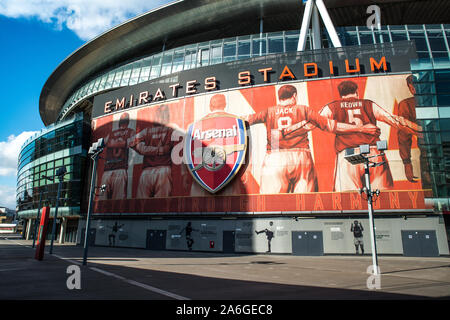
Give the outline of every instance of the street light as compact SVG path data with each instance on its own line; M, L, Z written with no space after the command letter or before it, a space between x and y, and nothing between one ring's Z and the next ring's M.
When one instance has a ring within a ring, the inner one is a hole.
M365 187L360 189L360 194L366 194L368 203L369 220L371 235L372 258L374 270L374 275L378 275L378 264L376 243L373 213L373 199L375 195L377 198L381 191L378 190L372 191L370 181L370 168L379 166L384 164L386 161L374 162L369 159L384 156L384 151L387 150L387 140L382 141L377 141L377 149L380 153L375 155L367 156L370 152L370 145L359 145L359 153L355 153L355 148L346 149L344 158L352 164L355 165L360 164L364 164L365 172Z
M100 138L98 141L93 143L88 152L88 153L93 161L93 165L92 172L90 188L89 200L88 211L86 221L85 237L84 242L83 265L87 265L87 259L89 239L89 235L90 221L92 210L93 201L95 190L95 186L97 163L98 159L105 146L104 138Z
M57 169L55 174L58 178L59 180L57 192L56 202L54 220L53 218L52 235L50 247L49 254L52 254L53 249L53 245L54 239L56 235L56 222L59 204L60 197L60 193L64 177L64 176L67 172L66 168L67 167L63 166Z

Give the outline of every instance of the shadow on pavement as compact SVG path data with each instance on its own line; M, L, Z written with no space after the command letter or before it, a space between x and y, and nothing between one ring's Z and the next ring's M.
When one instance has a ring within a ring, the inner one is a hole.
M81 266L81 290L68 290L66 283L68 277L67 268L71 263L47 254L42 262L33 259L34 250L17 244L5 243L7 241L0 241L0 250L2 257L0 264L0 299L126 299L136 299L166 300L170 298L157 292L144 288L148 286L194 300L297 300L301 299L336 300L358 300L427 299L427 297L415 295L398 294L365 290L321 287L317 286L293 285L268 282L227 279L222 277L201 276L184 273L162 271L119 265L108 264L107 261L136 261L132 259L123 259L124 251L120 252L120 259L115 259L114 255L119 256L119 252L110 251L108 257L100 257L98 252L92 252L88 266ZM80 248L74 252L75 248L56 248L56 254L81 262ZM261 260L253 263L273 265L270 261ZM189 252L186 256L191 257L196 255ZM96 259L105 263L94 263ZM126 254L133 255L132 251ZM103 272L94 271L99 269Z

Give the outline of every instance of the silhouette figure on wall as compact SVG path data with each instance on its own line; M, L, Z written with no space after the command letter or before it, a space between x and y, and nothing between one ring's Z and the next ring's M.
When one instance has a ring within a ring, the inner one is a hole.
M115 240L116 234L119 230L120 228L124 226L124 224L120 225L116 222L115 223L112 227L109 226L107 227L112 229L112 231L108 237L109 242L109 246L115 246Z
M258 236L258 234L265 233L268 241L268 249L267 253L270 253L271 251L271 241L274 237L274 232L269 229L266 228L266 229L259 231L255 230L255 232ZM269 223L271 227L273 226L273 222L272 221Z
M189 251L192 251L192 247L194 242L194 240L192 236L192 232L195 231L199 231L196 229L192 228L191 222L188 222L185 228L184 227L180 233L180 236L184 231L185 233L187 244L187 248L188 246Z
M359 254L359 246L361 247L361 251L363 255L364 253L363 232L364 230L362 224L355 220L353 224L351 226L351 230L349 231L353 232L354 238L354 243L356 251L356 254Z

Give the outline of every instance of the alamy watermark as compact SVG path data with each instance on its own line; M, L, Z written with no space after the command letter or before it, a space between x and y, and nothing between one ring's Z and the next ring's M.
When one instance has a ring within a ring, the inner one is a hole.
M381 30L381 10L379 6L377 5L371 5L367 8L366 13L370 15L366 22L367 28L372 29L372 30L376 28L376 29Z
M373 265L370 265L367 269L366 271L370 276L367 278L366 285L369 290L380 289L381 289L381 274L380 269L381 268L377 267L377 274L374 273L375 269Z
M81 271L79 266L77 265L69 265L66 270L66 273L71 275L67 278L66 285L69 290L77 289L81 289Z

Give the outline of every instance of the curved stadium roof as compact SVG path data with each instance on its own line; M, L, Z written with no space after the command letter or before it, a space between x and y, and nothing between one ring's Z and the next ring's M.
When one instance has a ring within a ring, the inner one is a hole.
M61 108L72 92L88 79L101 72L131 59L161 51L164 45L166 50L193 43L255 33L259 33L259 22L262 17L264 21L264 32L299 29L303 13L303 6L301 0L191 0L187 1L179 0L134 18L104 33L88 42L62 61L49 77L40 94L39 109L42 120L46 126L56 121ZM447 23L450 15L450 3L446 0L324 0L335 26L361 26L366 24L367 15L366 10L368 5L376 3L381 9L382 25L389 25Z

